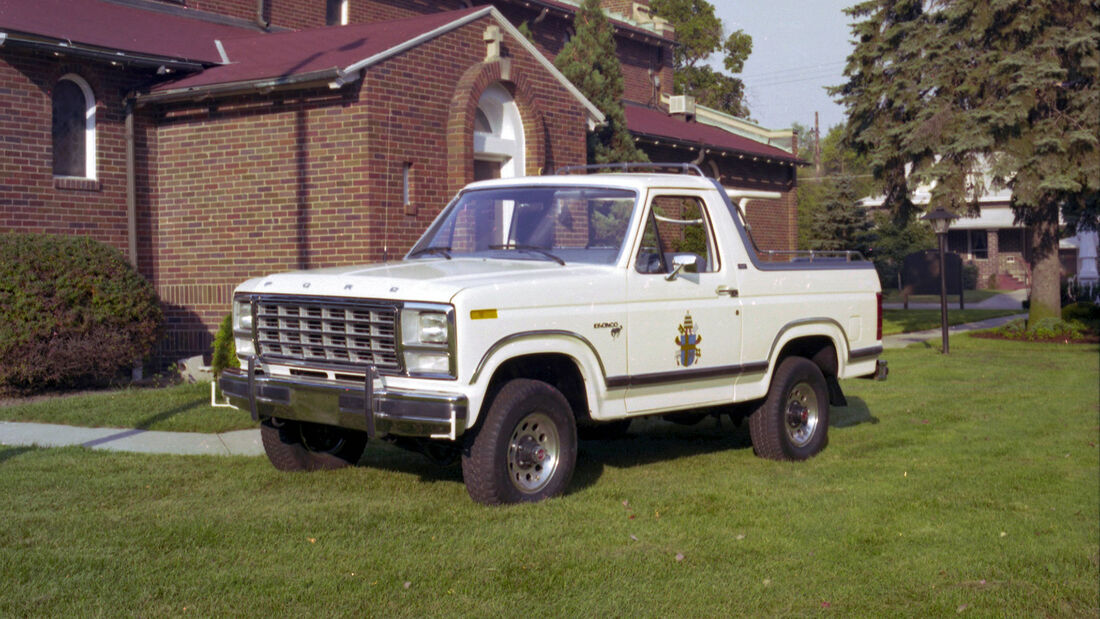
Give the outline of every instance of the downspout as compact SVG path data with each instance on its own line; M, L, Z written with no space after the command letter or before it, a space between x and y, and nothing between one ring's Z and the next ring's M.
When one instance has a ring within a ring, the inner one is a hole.
M256 23L265 30L269 28L270 22L264 17L266 0L257 0Z
M126 184L127 223L128 243L128 251L131 264L137 270L138 265L137 252L136 199L135 141L134 126L134 106L133 97L128 97L125 102L125 128Z
M126 176L127 230L129 260L135 271L138 272L136 214L136 189L134 118L133 95L125 99L124 109L125 115L125 142ZM135 382L141 381L143 377L144 360L138 357L134 362L130 378Z

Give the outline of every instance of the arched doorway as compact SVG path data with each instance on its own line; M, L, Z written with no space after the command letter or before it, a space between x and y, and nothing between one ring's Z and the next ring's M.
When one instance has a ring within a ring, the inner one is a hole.
M494 84L486 89L479 99L475 117L473 140L474 162L474 180L520 176L524 175L525 169L524 151L525 147L523 126L518 107L510 93L501 84Z

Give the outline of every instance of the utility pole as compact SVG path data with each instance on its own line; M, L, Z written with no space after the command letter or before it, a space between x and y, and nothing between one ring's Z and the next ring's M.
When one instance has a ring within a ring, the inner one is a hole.
M814 163L816 175L820 179L822 172L819 121L819 116L817 111L815 111L814 132Z

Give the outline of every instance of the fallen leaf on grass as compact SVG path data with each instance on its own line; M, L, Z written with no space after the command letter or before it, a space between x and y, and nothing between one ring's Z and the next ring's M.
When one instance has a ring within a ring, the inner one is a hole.
M675 561L679 562L683 561L684 557L685 556L681 553L677 553L675 557Z
M411 581L405 581L403 585L403 588L407 590L408 589L410 588L412 584Z
M316 543L316 538L307 538L308 542L312 544Z
M630 534L630 539L637 542L638 541L639 541L637 537L633 534Z
M738 540L742 540L746 538L745 534L741 533L742 534L738 534L735 539Z
M960 614L963 612L967 609L969 605L967 604L961 604L963 605L958 606L956 610L956 612Z
M824 601L821 603L821 607L824 608L830 608L831 606L830 602L826 601Z

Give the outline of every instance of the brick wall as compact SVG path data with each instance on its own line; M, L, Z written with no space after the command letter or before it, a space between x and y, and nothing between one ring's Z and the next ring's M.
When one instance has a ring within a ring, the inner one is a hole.
M141 228L150 241L143 261L166 305L174 341L167 344L176 355L202 351L217 322L228 312L231 290L245 279L282 270L344 265L400 258L460 186L472 179L472 166L453 166L454 161L469 163L473 157L452 156L453 149L472 146L473 111L483 89L499 79L513 92L525 121L528 173L543 166L582 163L585 157L583 108L535 60L506 39L511 62L482 64L486 48L481 35L492 20L482 19L368 69L362 83L334 93L326 89L168 106L152 111L155 166ZM411 164L411 205L401 202L404 164Z
M0 230L85 235L113 246L126 253L128 248L126 198L125 133L123 96L142 79L117 68L70 58L38 55L8 47L0 49L0 148ZM96 181L54 178L53 174L52 109L52 91L60 77L70 73L78 75L90 85L96 101Z

